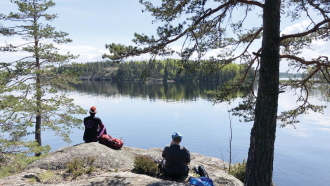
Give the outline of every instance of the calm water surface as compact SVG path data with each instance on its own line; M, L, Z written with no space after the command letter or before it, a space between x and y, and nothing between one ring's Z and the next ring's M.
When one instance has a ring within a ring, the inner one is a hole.
M213 105L211 99L203 91L216 89L217 84L172 83L168 84L150 84L103 82L94 82L86 81L76 87L76 91L67 92L77 103L88 110L92 105L97 107L97 116L101 118L107 129L108 133L117 138L123 137L126 146L148 149L152 147L162 148L171 142L171 133L178 131L183 134L182 145L186 146L190 151L222 159L221 151L226 162L230 160L228 152L230 131L229 126L229 118L227 109L236 106L241 99L235 100L229 107L226 103ZM277 128L275 150L273 181L277 186L306 185L330 185L330 163L329 159L330 149L330 110L326 109L323 115L318 113L311 113L300 117L301 122L294 127ZM252 123L239 122L239 117L233 117L233 131L232 154L234 162L241 162L243 158L247 159ZM279 112L292 108L296 103L292 92L280 94L279 103ZM68 145L59 138L53 135L49 131L43 134L43 144L50 144L53 150ZM72 145L82 142L83 131L75 129L71 135ZM322 91L318 90L311 93L310 98L312 103L319 104L328 104L318 99Z

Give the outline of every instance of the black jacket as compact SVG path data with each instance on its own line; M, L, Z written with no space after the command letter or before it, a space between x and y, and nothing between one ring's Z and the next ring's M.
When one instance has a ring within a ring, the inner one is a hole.
M97 117L94 117L91 116L84 118L85 131L84 134L84 139L92 139L97 137L98 135L97 131L98 127L98 126L102 126L103 125L101 119Z

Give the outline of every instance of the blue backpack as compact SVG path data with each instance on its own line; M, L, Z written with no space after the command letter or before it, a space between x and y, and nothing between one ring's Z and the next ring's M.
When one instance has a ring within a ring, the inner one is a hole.
M191 178L189 184L199 186L214 186L212 179L209 178L208 174L202 165L198 166L198 170L195 166L193 168L197 175L198 174L201 176L198 178Z
M216 186L213 183L212 179L204 177L199 177L201 178L191 178L189 183L190 185L201 186Z

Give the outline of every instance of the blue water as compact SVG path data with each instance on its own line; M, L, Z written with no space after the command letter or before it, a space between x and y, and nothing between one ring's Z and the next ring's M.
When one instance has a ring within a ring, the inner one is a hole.
M225 161L229 161L229 138L230 134L228 113L227 109L236 106L239 99L228 105L224 103L213 105L211 101L203 96L180 100L162 99L150 99L146 96L132 96L115 91L110 95L94 93L92 94L82 91L69 92L70 97L74 98L76 103L87 109L93 106L97 107L97 116L101 118L107 129L108 133L117 138L123 137L125 145L133 147L146 148L156 147L161 148L170 143L172 133L177 131L183 134L182 145L186 146L190 151L222 159L221 152ZM324 114L312 113L300 117L300 123L295 125L296 129L291 126L284 128L277 128L275 147L273 181L278 186L285 186L300 185L304 186L315 185L321 186L330 185L330 163L329 159L330 151L330 110L326 108ZM232 117L233 129L232 156L234 162L240 162L247 157L252 123L239 122L239 117ZM50 132L42 133L43 144L50 144L53 150L68 145ZM292 108L296 103L291 92L280 94L279 103L279 112ZM75 129L71 135L72 145L82 142L83 131ZM328 104L318 100L318 92L310 96L312 103Z

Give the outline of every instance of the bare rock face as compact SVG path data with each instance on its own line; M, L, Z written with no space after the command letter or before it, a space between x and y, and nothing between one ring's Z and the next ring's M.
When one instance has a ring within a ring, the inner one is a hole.
M90 143L84 143L73 146L64 147L57 150L51 153L46 157L34 162L29 165L26 169L36 168L45 169L56 170L61 169L65 169L67 164L73 161L74 157L81 160L85 158L96 158L94 165L98 168L109 170L116 170L114 169L123 170L129 170L133 168L134 156L133 154L128 152L124 150L114 150L96 142Z
M124 146L121 150L114 150L98 143L92 142L94 143L84 143L59 149L51 153L46 157L31 163L26 169L26 170L19 174L0 179L0 185L30 185L26 180L37 173L41 170L62 170L66 169L66 164L72 162L74 158L80 159L81 160L88 157L96 159L93 165L105 171L92 177L84 178L69 182L60 182L56 184L65 186L74 185L89 185L93 186L102 185L146 185L150 186L175 185L190 185L173 181L164 180L144 175L132 173L134 158L138 155L143 155L148 156L154 159L162 159L161 155L163 149L159 148L143 149ZM216 185L223 186L242 186L244 184L234 177L228 174L223 170L225 165L228 168L229 164L217 158L209 157L195 153L191 153L191 168L194 166L203 165L210 177ZM34 185L43 185L39 183L34 183Z

